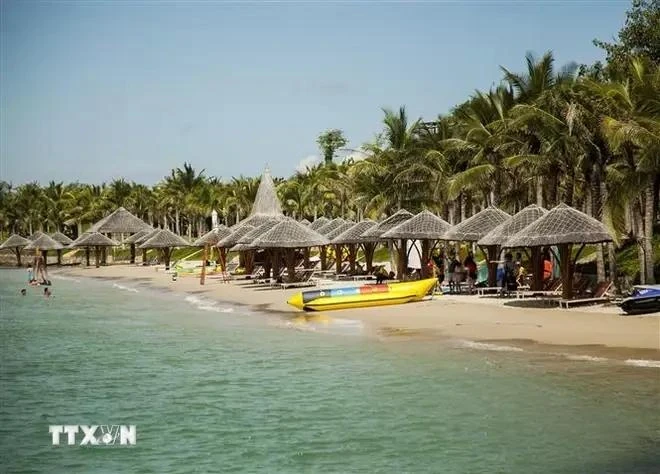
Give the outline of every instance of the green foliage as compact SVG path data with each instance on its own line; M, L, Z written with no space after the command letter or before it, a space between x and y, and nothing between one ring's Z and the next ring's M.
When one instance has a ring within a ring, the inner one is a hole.
M328 165L332 163L336 151L347 144L347 140L344 136L343 131L338 129L332 129L321 133L317 139L317 142L323 154L325 164Z

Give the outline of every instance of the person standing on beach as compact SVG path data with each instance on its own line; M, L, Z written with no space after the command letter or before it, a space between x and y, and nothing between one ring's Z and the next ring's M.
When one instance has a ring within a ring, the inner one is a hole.
M467 274L467 281L469 294L473 294L475 286L477 275L477 266L474 260L473 252L469 251L467 256L463 264L466 270Z
M29 265L27 269L28 277L28 283L30 283L33 279L33 272L32 265Z
M437 274L438 283L438 287L441 292L441 286L444 281L445 277L444 258L442 250L441 250L432 256L433 263L434 262Z

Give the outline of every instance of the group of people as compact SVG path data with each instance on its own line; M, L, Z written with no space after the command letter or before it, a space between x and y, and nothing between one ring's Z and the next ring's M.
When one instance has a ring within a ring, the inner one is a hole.
M46 286L43 293L45 297L49 297L52 295L52 291L50 290L51 282L49 279L45 269L45 263L42 256L39 256L34 259L33 265L28 266L27 270L28 278L28 285L33 287L38 286ZM27 296L27 290L24 288L19 291L22 296Z
M450 293L460 293L462 281L465 281L468 286L468 291L471 295L475 290L477 279L477 265L472 251L469 251L463 261L461 261L455 250L451 249L448 257L446 266L447 274L445 276L445 258L444 251L440 249L433 252L430 260L427 264L429 269L431 269L437 278L440 285L444 282L446 276Z

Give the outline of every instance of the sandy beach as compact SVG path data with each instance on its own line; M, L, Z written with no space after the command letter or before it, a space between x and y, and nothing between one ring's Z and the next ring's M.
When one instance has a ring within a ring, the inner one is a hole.
M99 268L71 268L50 270L52 275L113 279L145 283L151 286L184 294L194 294L220 301L249 306L262 311L281 313L283 317L296 318L315 317L351 319L362 321L370 334L378 336L393 335L416 337L451 337L477 341L508 341L515 344L577 346L590 353L626 349L631 349L653 359L660 359L660 315L621 316L617 307L592 307L563 310L555 308L513 307L507 305L505 300L489 297L465 296L440 296L427 301L402 305L357 309L320 313L305 313L297 311L286 304L286 300L298 290L263 289L247 281L224 283L210 276L202 287L198 278L180 276L176 282L161 269L131 265L113 265Z

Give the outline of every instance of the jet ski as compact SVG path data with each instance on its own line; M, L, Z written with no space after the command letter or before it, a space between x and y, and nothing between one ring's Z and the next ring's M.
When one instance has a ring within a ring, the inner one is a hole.
M660 312L660 285L635 285L630 295L619 304L622 310L628 314L642 314L647 313Z

